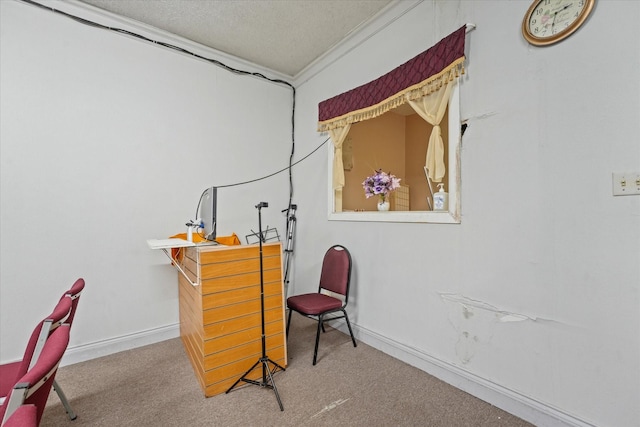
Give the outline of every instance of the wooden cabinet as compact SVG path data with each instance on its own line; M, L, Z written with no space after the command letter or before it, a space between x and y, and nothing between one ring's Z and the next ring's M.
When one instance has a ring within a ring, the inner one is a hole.
M260 264L259 245L242 245L238 246L201 246L182 248L178 263L196 286L191 285L183 275L179 274L179 292L180 334L185 348L206 397L226 392L262 355L261 334ZM283 291L283 278L281 256L281 243L263 243L263 265L266 345L268 358L286 368L287 359ZM253 379L261 379L262 371L260 365L246 377Z

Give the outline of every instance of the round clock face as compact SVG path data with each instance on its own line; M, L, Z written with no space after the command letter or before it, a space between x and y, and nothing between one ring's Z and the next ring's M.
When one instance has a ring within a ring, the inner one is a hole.
M593 8L595 0L535 0L525 15L522 25L523 34L525 38L529 43L542 46L551 44L563 40L574 32L583 24Z

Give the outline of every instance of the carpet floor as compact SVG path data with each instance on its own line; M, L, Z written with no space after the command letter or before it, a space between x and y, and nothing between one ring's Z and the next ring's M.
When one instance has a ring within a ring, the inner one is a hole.
M41 427L77 426L267 426L452 426L531 427L529 423L447 384L420 370L360 342L355 349L348 335L330 327L321 337L317 366L311 366L316 323L294 314L288 344L288 364L286 371L273 374L285 411L280 410L273 390L249 384L237 387L229 393L205 398L179 338L174 339L60 368L56 378L78 416L74 422L69 420L56 393L52 391L41 423Z

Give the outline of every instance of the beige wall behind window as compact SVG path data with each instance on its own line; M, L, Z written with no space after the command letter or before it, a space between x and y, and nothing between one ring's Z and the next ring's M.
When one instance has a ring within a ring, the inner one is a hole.
M352 149L352 166L350 170L345 170L345 185L343 191L343 211L359 210L376 211L377 198L365 198L362 182L376 170L380 168L401 178L401 184L410 186L410 210L415 211L425 211L429 209L426 200L428 190L423 168L425 161L427 145L432 126L416 114L407 115L390 112L373 119L353 124L348 136ZM448 161L448 142L447 126L442 126L442 135L445 142L445 165ZM442 123L447 123L448 118L446 113ZM442 181L447 183L447 175Z

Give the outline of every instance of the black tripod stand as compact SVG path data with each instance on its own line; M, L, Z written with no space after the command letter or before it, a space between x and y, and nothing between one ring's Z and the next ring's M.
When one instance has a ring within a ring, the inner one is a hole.
M284 251L284 276L285 296L285 300L288 293L289 283L289 277L291 262L294 250L294 240L296 221L295 213L297 208L297 204L291 204L289 208L282 211L283 213L287 211L287 222L286 243Z
M261 333L262 355L255 364L226 391L227 394L238 384L242 381L251 384L257 385L261 387L273 389L281 411L285 410L284 409L275 384L272 374L279 369L284 371L284 368L268 358L266 351L265 322L264 293L263 252L263 242L265 238L263 235L261 224L261 207L268 207L268 202L261 202L255 207L258 209L259 223L259 248L260 270L261 315ZM246 377L260 364L262 367L262 380L254 380ZM273 370L271 369L269 364L273 364Z

